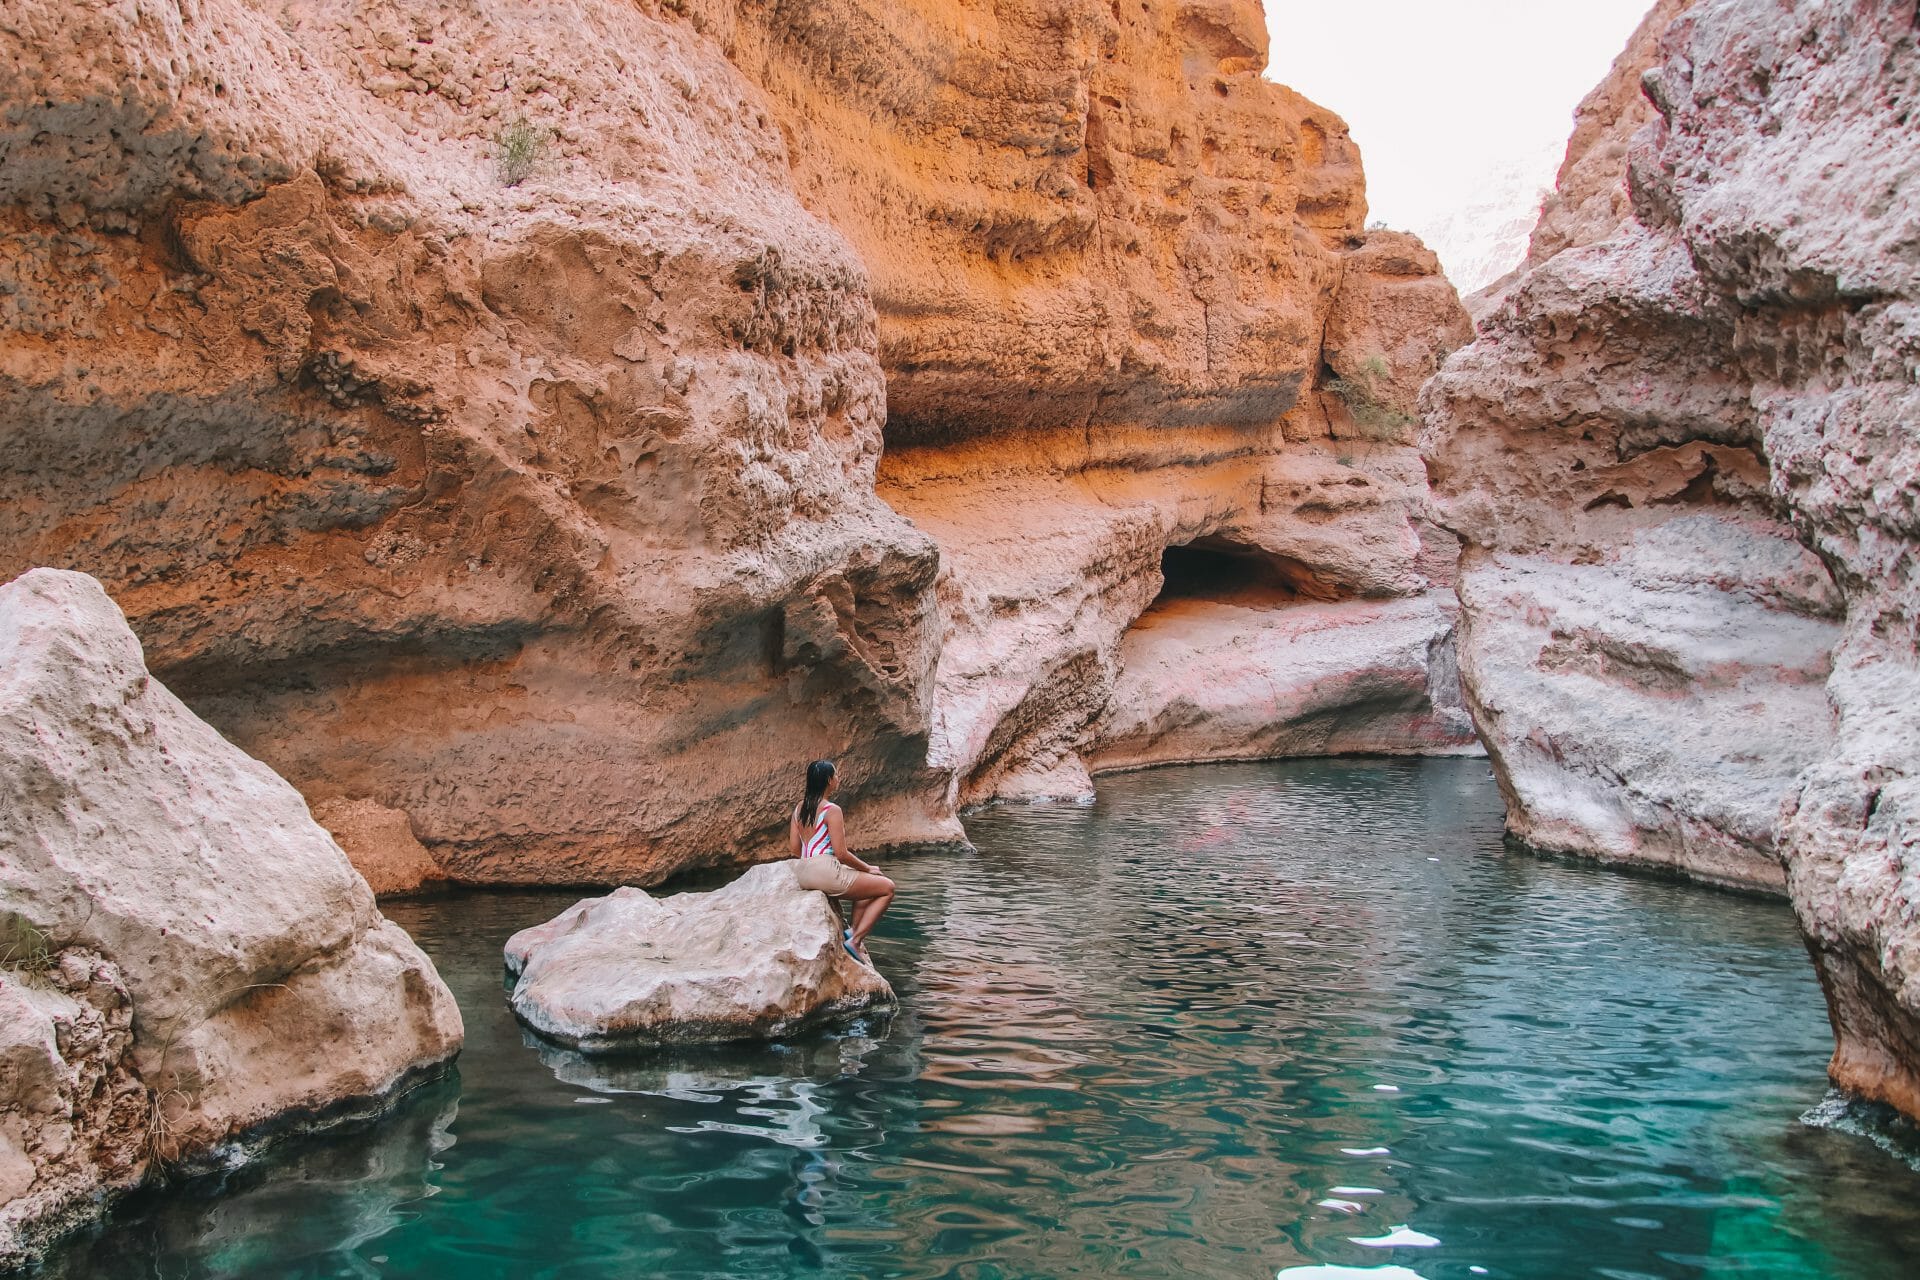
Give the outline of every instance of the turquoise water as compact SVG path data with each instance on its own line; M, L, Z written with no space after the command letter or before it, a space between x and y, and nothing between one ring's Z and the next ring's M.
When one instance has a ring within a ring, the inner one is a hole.
M1502 848L1498 798L1481 761L1328 761L1165 770L1103 780L1099 804L991 811L969 822L979 854L895 862L905 891L872 948L902 996L897 1016L783 1043L605 1065L527 1043L503 1005L499 948L511 931L557 912L574 894L470 893L389 908L434 957L463 1004L470 1034L457 1077L419 1091L379 1128L300 1144L228 1180L147 1199L56 1257L48 1272L71 1277L970 1277L1146 1276L1163 1277L1910 1277L1920 1250L1920 1176L1860 1138L1798 1122L1822 1097L1828 1039L1819 995L1787 909L1777 904L1540 860Z

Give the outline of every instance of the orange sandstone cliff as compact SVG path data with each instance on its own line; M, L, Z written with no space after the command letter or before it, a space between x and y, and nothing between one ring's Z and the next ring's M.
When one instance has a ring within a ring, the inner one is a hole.
M0 412L0 579L40 564L86 569L110 587L167 685L353 833L374 830L418 872L471 881L642 881L769 852L803 761L839 758L869 845L959 840L959 804L1083 788L1087 770L1169 758L1347 749L1456 749L1469 737L1449 691L1448 540L1428 523L1407 408L1466 320L1429 254L1405 236L1365 233L1360 163L1338 119L1259 77L1266 41L1257 4L631 4L610 0L137 7L83 0L25 5L0 33ZM1370 635L1362 669L1321 668L1252 725L1212 734L1207 691L1154 679L1171 642L1201 656L1254 632L1245 679L1292 667L1290 644Z

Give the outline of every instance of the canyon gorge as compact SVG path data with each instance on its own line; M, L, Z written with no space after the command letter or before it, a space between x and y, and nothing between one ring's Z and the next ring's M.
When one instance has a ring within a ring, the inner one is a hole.
M1206 694L1153 674L1172 655L1246 647L1231 619L1310 602L1240 657L1301 750L1466 748L1473 736L1449 684L1451 541L1430 524L1410 411L1415 390L1471 329L1432 256L1404 235L1366 232L1360 162L1337 117L1262 79L1266 28L1255 4L943 8L749 5L310 5L275 17L237 0L173 17L110 3L50 6L8 36L15 80L6 155L6 412L23 444L1 463L0 575L45 563L94 573L127 612L158 675L221 730L297 784L358 858L473 883L638 882L767 854L778 843L791 776L811 757L839 759L871 847L960 842L959 808L999 798L1085 795L1089 765L1269 752L1256 730L1208 739ZM1365 657L1291 681L1293 648L1353 639ZM1153 712L1112 701L1128 646L1135 680ZM506 183L501 139L525 145L531 171ZM1241 599L1218 563L1247 565L1259 599ZM380 823L423 846L396 863Z
M779 856L801 766L835 758L863 849L964 848L964 815L992 802L1085 800L1100 773L1171 763L1323 755L1488 753L1514 838L1532 848L1791 899L1832 1012L1836 1085L1920 1118L1920 600L1912 554L1920 533L1920 228L1914 6L1882 0L1660 0L1581 112L1523 266L1467 304L1414 237L1368 226L1361 157L1337 114L1263 78L1269 34L1252 0L832 0L143 2L22 0L0 30L0 423L0 647L58 614L65 660L99 670L17 714L151 715L258 794L293 854L254 934L215 962L120 923L103 866L13 873L68 837L6 827L5 908L45 937L52 987L0 981L37 1093L0 1097L0 1184L29 1242L148 1173L157 1113L177 1160L294 1118L372 1104L458 1049L459 1010L372 896L438 884L643 886ZM309 1001L324 1019L364 1004L382 1047L270 1096L248 1093L233 1066L280 1032L266 1003ZM154 902L174 908L161 867L235 842L226 835L150 841ZM98 791L74 769L60 792L138 826L137 792ZM57 1152L13 1131L54 1110L76 1117ZM31 730L3 721L21 778L36 777ZM69 813L23 783L17 810Z

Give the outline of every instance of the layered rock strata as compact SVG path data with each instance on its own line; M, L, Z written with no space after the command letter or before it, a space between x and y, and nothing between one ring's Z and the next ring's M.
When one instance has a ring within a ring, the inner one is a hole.
M507 972L516 979L509 1000L516 1015L539 1035L585 1054L616 1053L664 1045L776 1038L811 1024L893 1004L893 989L874 969L855 960L841 944L841 917L825 895L799 887L791 859L755 866L720 890L658 898L626 886L604 897L584 900L552 920L514 934L504 948Z
M1915 635L1920 446L1916 442L1920 260L1912 250L1920 169L1908 116L1920 92L1912 5L1857 0L1838 5L1700 0L1657 9L1623 65L1588 105L1617 112L1611 124L1588 112L1562 175L1564 202L1594 213L1537 235L1531 264L1426 392L1427 447L1442 520L1464 537L1462 673L1519 831L1550 847L1668 863L1712 879L1788 887L1826 990L1838 1045L1830 1070L1839 1085L1920 1116L1920 667ZM1644 55L1645 109L1617 94Z
M0 133L0 412L14 427L0 470L0 574L43 563L88 568L113 586L164 678L223 730L305 788L308 798L398 809L444 871L463 880L652 881L689 864L744 857L776 838L796 770L814 756L841 757L871 842L958 837L940 778L925 768L936 548L872 494L886 402L865 271L842 237L800 205L768 100L687 19L612 0L546 4L313 4L282 11L218 0L176 14L86 0L28 6L0 32L5 130Z
M0 1004L6 1012L0 1081L0 1263L15 1262L53 1231L97 1209L103 1199L163 1170L233 1163L264 1135L369 1113L459 1050L463 1026L451 995L421 951L376 910L372 893L289 784L224 740L147 673L137 640L99 584L81 574L40 569L0 588L0 912Z
M1358 519L1389 559L1362 572L1368 594L1418 594L1420 480L1406 444L1405 401L1466 326L1431 257L1404 237L1366 234L1359 159L1338 118L1263 78L1264 18L1252 0L1042 6L672 3L318 3L277 11L217 0L175 13L86 0L26 5L1 33L0 406L19 443L0 458L0 574L43 563L88 569L110 583L167 682L328 813L400 813L434 868L460 881L653 882L686 867L761 857L776 848L798 765L838 757L867 844L958 840L954 803L1015 791L1086 746L1127 626L1153 598L1165 545L1222 536L1325 577L1352 576L1341 538ZM1027 527L1082 559L1011 585L940 487L961 469L1019 503ZM1085 571L1103 580L1097 620L1017 653L990 596L1051 613L1056 579ZM1149 466L1157 494L1099 512ZM874 493L883 436L893 453L881 494L944 541L905 521Z

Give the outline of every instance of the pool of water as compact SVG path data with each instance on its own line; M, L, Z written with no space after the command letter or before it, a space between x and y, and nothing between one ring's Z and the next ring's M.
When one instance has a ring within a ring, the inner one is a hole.
M227 1180L145 1198L58 1254L46 1271L60 1277L853 1277L1551 1277L1911 1277L1920 1249L1920 1175L1859 1137L1799 1122L1822 1098L1829 1041L1819 994L1785 906L1538 859L1502 847L1499 801L1482 760L1304 762L1165 770L1103 780L1098 804L997 810L968 823L979 854L896 862L904 892L872 948L902 997L898 1015L783 1042L604 1064L529 1042L504 1007L499 950L510 932L561 910L574 894L468 893L388 908L434 957L464 1007L469 1037L455 1077L418 1091L381 1126L293 1145Z

